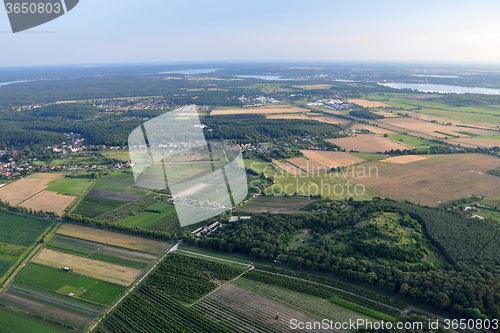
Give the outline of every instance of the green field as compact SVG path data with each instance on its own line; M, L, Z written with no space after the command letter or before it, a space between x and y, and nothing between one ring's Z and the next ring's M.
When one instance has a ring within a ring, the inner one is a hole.
M21 245L28 246L37 240L37 239L53 222L52 220L44 219L32 216L14 213L0 209L0 242L3 242Z
M368 162L374 161L378 161L386 158L387 156L387 155L372 153L351 153L354 155L364 159Z
M80 178L64 178L58 182L54 185L46 189L48 191L52 191L64 195L76 196L80 196L83 192L88 186L91 181L90 179Z
M111 263L119 265L124 266L140 269L145 269L143 268L147 267L148 263L138 262L131 260L112 256L104 255L98 253L94 253L87 257L87 258Z
M115 159L119 159L123 161L130 161L130 156L128 150L109 150L107 151L103 151L102 154L103 155L107 157Z
M135 185L134 176L130 173L120 171L116 171L99 179L92 189L98 189L117 192L124 193L139 195L145 194L145 192L140 190L134 189L130 189L129 186Z
M2 332L29 333L63 333L74 332L73 330L67 329L55 324L50 323L19 312L12 311L2 307L0 307L0 329Z
M173 214L175 214L175 207L172 206L169 210L161 213L157 213L149 211L142 212L137 215L133 216L129 216L116 222L117 224L127 226L136 226L144 228L150 227L152 225L170 217Z
M87 277L76 275L71 273L34 264L29 264L16 275L16 282L23 284L27 284L66 295L70 293L75 293L74 297L102 305L108 305L123 292L124 288L119 286L95 280Z
M409 145L414 147L418 150L427 150L432 146L436 146L443 145L427 139L423 139L408 135L404 134L389 134L388 136L389 138Z
M283 195L286 193L289 195L293 195L297 192L299 196L320 195L323 197L334 198L348 198L352 197L356 200L367 200L377 196L376 194L367 190L363 190L362 186L358 186L356 190L357 194L353 191L356 184L349 180L349 184L342 178L336 177L332 177L332 174L321 174L308 174L307 178L303 176L293 176L275 177L276 182L278 183L265 190L266 195Z

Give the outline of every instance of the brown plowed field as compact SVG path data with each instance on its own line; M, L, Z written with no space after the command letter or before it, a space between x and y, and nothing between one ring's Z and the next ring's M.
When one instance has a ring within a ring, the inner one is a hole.
M400 164L405 164L418 161L424 160L428 159L427 158L417 155L405 155L401 156L397 156L388 158L385 159L380 162L386 162Z
M409 146L396 141L391 140L378 135L372 134L360 134L360 135L349 137L333 139L326 139L325 141L331 142L339 146L347 151L355 151L373 153L389 151L392 149L396 150L397 149L413 149L414 147Z
M351 99L347 102L358 105L362 107L371 107L375 108L382 107L389 107L389 105L376 101L372 101L360 99Z
M287 159L288 162L303 170L308 172L309 173L321 172L322 173L328 172L332 169L331 168L321 163L308 159L301 157L297 157L299 158L293 158Z
M43 191L38 194L22 203L21 205L27 208L30 208L34 210L43 210L49 212L54 212L61 215L66 208L77 198L73 196L64 195L60 195L55 192L47 191Z
M452 155L432 156L427 159L406 164L398 164L378 162L369 163L370 166L378 168L378 178L373 171L372 177L362 178L356 178L354 182L366 185L367 189L385 197L401 200L408 200L413 202L435 206L472 195L483 196L490 198L498 195L500 187L500 178L486 173L486 171L500 167L500 158L479 154L450 154Z
M302 153L309 159L326 166L330 168L335 167L346 166L353 165L359 163L366 161L365 160L352 154L345 152L319 151L307 150L301 150Z
M282 169L292 175L303 174L307 174L307 172L288 163L283 163L276 160L272 160L272 162Z

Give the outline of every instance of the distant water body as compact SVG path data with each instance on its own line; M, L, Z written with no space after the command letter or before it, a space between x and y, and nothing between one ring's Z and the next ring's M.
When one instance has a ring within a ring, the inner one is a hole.
M175 74L192 75L203 74L212 73L216 71L222 69L220 68L215 68L213 69L195 69L185 70L171 71L161 72L158 74Z
M415 74L411 74L411 76L420 77L438 78L459 78L459 76L453 75L427 75Z
M287 81L292 80L294 79L289 79L281 77L282 76L264 75L237 75L237 77L244 78L250 78L266 80L281 81Z
M397 89L408 89L417 90L421 92L446 93L450 93L463 94L468 93L477 94L496 95L500 95L500 89L485 88L475 87L467 87L447 85L433 84L427 84L393 83L378 83L381 85L392 88Z

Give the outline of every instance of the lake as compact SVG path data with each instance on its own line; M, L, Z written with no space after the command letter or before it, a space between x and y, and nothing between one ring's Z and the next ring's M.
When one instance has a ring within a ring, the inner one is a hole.
M212 73L218 70L221 70L221 68L215 68L213 69L193 69L183 70L173 71L159 72L159 74L175 74L192 75L203 74Z
M289 79L278 76L270 75L237 75L237 77L244 78L250 78L266 80L283 81L293 80L294 79Z
M400 83L378 83L381 85L392 88L397 89L408 89L417 90L421 92L446 93L450 93L463 94L468 93L477 94L496 95L500 94L500 89L485 88L475 87L468 87L447 85L435 84L422 84Z

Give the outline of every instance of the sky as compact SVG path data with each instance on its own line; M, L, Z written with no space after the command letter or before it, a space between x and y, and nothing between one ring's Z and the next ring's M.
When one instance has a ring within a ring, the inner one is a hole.
M500 63L500 0L453 1L445 0L376 0L312 0L308 1L284 0L176 0L80 0L79 4L70 12L57 19L24 32L12 34L5 9L0 11L0 67L44 65L143 62L236 61L364 61Z

